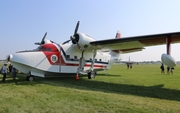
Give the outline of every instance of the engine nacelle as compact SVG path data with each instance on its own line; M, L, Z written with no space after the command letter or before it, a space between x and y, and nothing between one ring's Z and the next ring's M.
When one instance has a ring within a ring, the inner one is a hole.
M171 56L167 54L162 54L161 59L164 64L169 67L175 67L176 66L176 62L174 58Z
M91 42L96 40L93 39L89 36L83 33L78 33L75 35L75 39L79 45L80 45L81 49L86 50L93 48L92 47L90 43ZM74 42L73 44L75 44Z

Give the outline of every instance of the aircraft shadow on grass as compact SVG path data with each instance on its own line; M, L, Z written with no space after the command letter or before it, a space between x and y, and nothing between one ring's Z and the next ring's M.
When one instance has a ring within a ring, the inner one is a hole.
M110 83L106 82L98 81L86 79L82 77L79 81L76 81L74 78L70 77L65 77L47 78L36 78L34 82L25 81L24 78L20 77L19 79L14 81L13 80L9 80L5 82L7 83L11 83L13 82L17 85L29 85L33 86L37 84L47 84L57 86L59 86L71 88L84 90L88 90L104 92L110 93L121 94L126 94L139 96L146 97L154 98L171 100L180 101L180 90L171 89L163 88L164 85L162 84L151 86L142 86L123 84Z
M108 76L115 77L119 77L123 75L117 75L113 74L115 75L110 74L112 75L106 74L98 74L98 76Z

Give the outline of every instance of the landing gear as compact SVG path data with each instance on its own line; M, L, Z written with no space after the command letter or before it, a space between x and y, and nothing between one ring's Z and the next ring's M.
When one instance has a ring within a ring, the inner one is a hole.
M31 72L29 72L29 74L26 78L27 81L34 81L34 76L31 75Z
M95 59L96 53L97 55L96 51L94 51L93 58L90 69L90 72L88 74L88 79L90 79L95 78L96 72L94 72L94 67Z
M31 76L27 76L26 79L28 81L34 81L34 76L30 75Z
M84 49L82 52L82 55L79 61L79 65L77 69L76 80L80 79L79 78L78 74L80 73L84 73L84 69L85 65L86 62L84 56L83 58L84 53ZM92 79L95 78L96 72L94 70L95 57L97 53L95 50L93 54L93 58L88 74L87 72L88 76L88 79Z
M88 75L88 79L92 79L95 78L96 73L94 72L89 72Z

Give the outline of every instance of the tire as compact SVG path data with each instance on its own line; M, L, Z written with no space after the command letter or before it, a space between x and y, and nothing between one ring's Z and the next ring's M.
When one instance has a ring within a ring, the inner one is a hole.
M34 81L34 76L30 75L31 76L27 76L26 79L28 81Z
M93 72L89 72L88 75L88 79L92 79L95 78L95 73Z
M30 75L32 76L29 76L29 81L34 81L34 76Z

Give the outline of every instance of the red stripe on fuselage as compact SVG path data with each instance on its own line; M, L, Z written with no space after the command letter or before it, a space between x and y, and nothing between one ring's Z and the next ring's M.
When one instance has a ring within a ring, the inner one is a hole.
M70 63L66 63L62 56L61 57L61 63L60 61L61 66L79 66L79 62L77 62L77 64ZM102 65L100 65L94 64L94 67L101 68L106 68L106 66ZM86 67L90 67L92 65L90 64L85 64Z
M41 46L45 48L50 48L52 50L50 51L43 51L42 49L42 51L45 55L51 65L55 65L68 66L79 66L79 62L77 61L72 61L75 63L66 63L63 57L62 56L60 51L58 51L57 47L53 44L45 44ZM99 64L94 64L94 67L97 68L105 68L108 67L100 64L98 65ZM57 56L56 62L54 62L52 58L53 56ZM92 64L87 64L89 63L85 64L85 67L90 67L91 65ZM47 49L43 49L45 50Z

